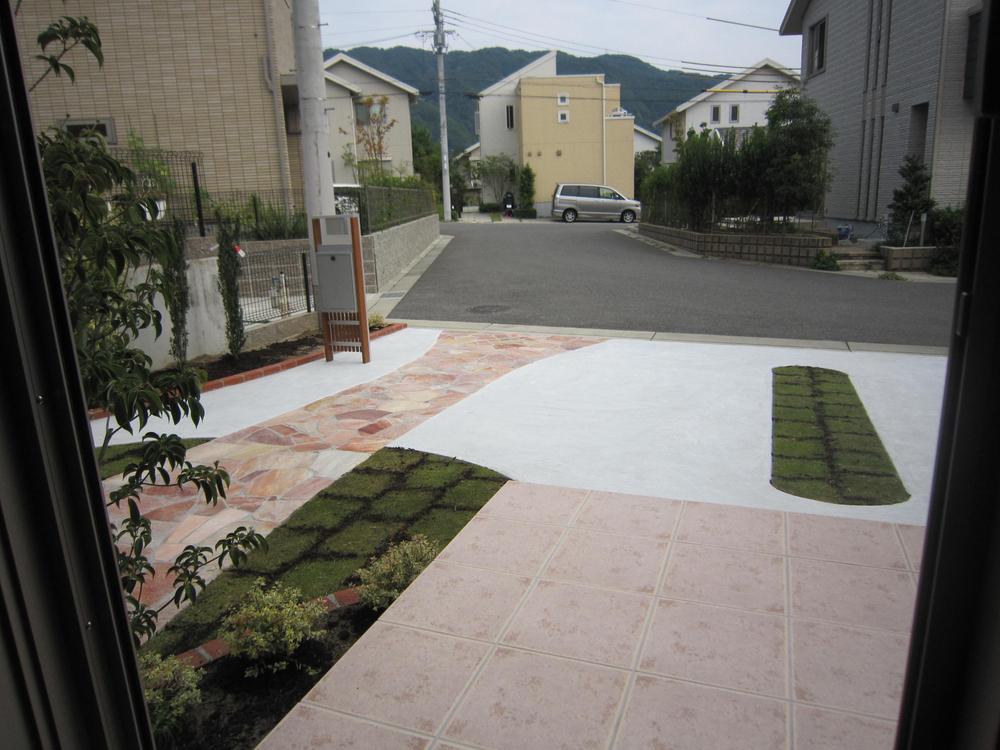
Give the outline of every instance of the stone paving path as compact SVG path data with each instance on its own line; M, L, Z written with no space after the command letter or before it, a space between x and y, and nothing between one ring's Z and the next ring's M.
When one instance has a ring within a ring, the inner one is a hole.
M677 750L777 749L890 750L901 693L924 529L916 526L508 482L423 573L265 739L261 748L303 747L520 750L670 748Z
M143 602L157 605L169 598L172 580L166 571L178 553L189 544L210 546L239 525L251 525L266 534L323 488L387 443L510 371L543 358L598 343L602 339L516 333L442 332L434 346L422 357L377 380L341 392L275 418L193 448L187 454L194 463L220 462L233 479L226 499L211 508L190 491L173 488L147 488L141 504L151 522L154 543L146 550L157 574L143 590ZM113 507L108 512L114 522L122 517ZM161 614L161 624L170 618L171 609ZM115 487L115 480L107 480L106 487Z

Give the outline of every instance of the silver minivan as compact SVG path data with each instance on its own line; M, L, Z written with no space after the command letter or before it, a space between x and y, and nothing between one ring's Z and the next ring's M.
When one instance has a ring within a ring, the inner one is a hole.
M640 217L641 205L639 201L628 199L609 186L585 184L558 184L553 194L551 215L568 223L574 222L578 219L586 219L619 220L625 223L633 223Z

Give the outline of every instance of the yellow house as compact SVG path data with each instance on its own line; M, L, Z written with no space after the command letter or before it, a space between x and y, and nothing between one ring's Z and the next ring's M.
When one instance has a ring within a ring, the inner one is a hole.
M536 174L536 208L542 216L550 210L552 194L557 183L575 182L607 185L633 198L634 118L621 108L620 84L607 84L603 74L558 75L556 71L556 53L552 50L519 70L480 92L476 121L481 157L506 154L520 165L530 165ZM501 196L482 196L485 201L497 200Z
M620 84L606 84L602 74L522 78L518 88L520 119L520 149L522 164L531 166L536 174L536 202L540 204L550 200L557 183L575 182L608 185L632 199L634 191L633 181L634 119L620 108Z

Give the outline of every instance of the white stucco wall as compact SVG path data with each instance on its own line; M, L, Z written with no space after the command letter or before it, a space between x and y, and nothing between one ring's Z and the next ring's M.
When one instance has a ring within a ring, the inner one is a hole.
M640 153L646 151L658 151L661 142L653 138L638 130L634 130L634 153Z
M484 90L479 101L479 131L482 156L505 154L520 162L519 132L518 127L520 116L516 91L520 77L545 77L557 75L555 54L544 56L518 71L520 75L516 76L496 87ZM514 106L514 128L507 129L506 106Z

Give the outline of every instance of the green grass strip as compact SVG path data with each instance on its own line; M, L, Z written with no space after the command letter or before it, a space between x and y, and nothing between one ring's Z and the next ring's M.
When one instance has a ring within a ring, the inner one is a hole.
M257 576L295 586L307 597L326 595L356 582L356 571L394 542L422 533L444 547L507 480L504 476L486 468L452 458L403 449L384 448L315 496L268 536L269 549L251 552L245 565L225 572L207 587L194 603L182 611L144 647L162 654L178 653L213 638L224 614L237 605Z
M772 485L783 492L819 501L850 505L885 505L903 502L910 497L882 443L850 379L845 373L816 367L788 366L773 369Z
M108 446L103 460L99 462L99 469L102 479L118 476L122 473L127 465L136 461L142 457L143 449L143 441ZM180 441L189 449L206 442L214 438L184 438Z

